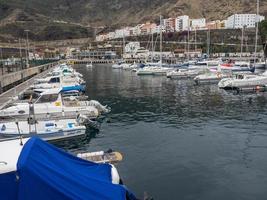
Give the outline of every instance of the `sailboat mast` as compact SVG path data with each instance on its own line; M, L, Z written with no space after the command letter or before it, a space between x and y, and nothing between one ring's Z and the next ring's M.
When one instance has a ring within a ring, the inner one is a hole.
M123 51L123 57L125 53L125 38L124 29L123 32L123 49L122 53Z
M207 34L207 55L209 58L210 50L210 29L208 29Z
M160 14L160 67L162 67L162 17Z
M195 53L197 50L197 31L195 27Z
M153 32L152 35L152 46L151 44L152 52L151 59L153 63L154 51L154 46L153 42L154 44L153 37Z
M258 28L259 24L259 18L258 20L259 14L259 0L257 0L257 10L256 14L257 13L255 18L256 26L255 45L254 60L254 66L255 68L256 60L257 49L258 41L258 30L259 26Z
M187 57L189 62L189 52L190 46L189 41L190 43L189 39L190 41L190 32L189 28L190 30L189 22L188 20L188 24L187 35Z
M244 33L244 24L242 24L242 29L241 42L240 56L241 59L243 51L243 47Z

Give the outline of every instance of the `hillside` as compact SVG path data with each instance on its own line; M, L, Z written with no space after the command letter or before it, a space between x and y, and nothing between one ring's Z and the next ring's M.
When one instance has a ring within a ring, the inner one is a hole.
M26 28L30 30L30 39L36 39L47 40L71 38L88 37L94 36L91 27L95 27L104 26L110 28L118 27L124 25L130 25L151 20L158 20L159 13L166 17L171 17L183 14L189 15L192 17L205 17L210 20L217 19L224 19L231 14L244 12L255 13L255 2L248 0L158 0L74 0L0 0L0 37L11 38L22 37L24 33L22 31ZM267 0L261 1L261 14L267 15Z

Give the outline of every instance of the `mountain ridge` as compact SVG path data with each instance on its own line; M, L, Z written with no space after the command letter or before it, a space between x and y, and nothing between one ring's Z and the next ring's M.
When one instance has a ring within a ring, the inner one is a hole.
M23 35L9 31L21 30L24 26L30 30L32 34L30 35L31 39L44 39L42 40L65 39L83 37L93 37L93 29L88 27L106 27L109 29L129 25L134 25L138 23L143 23L147 21L158 21L160 14L166 17L174 17L185 14L189 15L192 18L204 17L208 20L225 19L232 14L237 13L256 13L256 3L249 0L165 0L167 1L159 0L81 0L18 0L0 0L0 36L7 35L18 37ZM61 27L59 32L55 38L45 31L52 25L54 27ZM267 0L263 0L260 7L261 14L267 15ZM73 31L77 28L80 31ZM73 32L72 37L70 32ZM64 32L65 29L69 31Z

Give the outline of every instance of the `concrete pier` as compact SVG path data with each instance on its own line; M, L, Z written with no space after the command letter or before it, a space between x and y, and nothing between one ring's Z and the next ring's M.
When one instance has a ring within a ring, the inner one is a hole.
M60 64L57 62L53 62L55 63L51 63L31 68L8 74L5 75L0 77L0 82L1 86L5 86L0 88L3 90L6 86L6 88L11 86L12 88L9 89L1 94L0 95L0 109L2 108L12 100L12 97L14 97L25 90L32 84L33 84L35 79L43 77L57 65Z
M19 84L36 75L41 73L58 64L58 62L54 62L47 64L38 66L25 69L10 73L6 74L0 76L0 93L1 93Z

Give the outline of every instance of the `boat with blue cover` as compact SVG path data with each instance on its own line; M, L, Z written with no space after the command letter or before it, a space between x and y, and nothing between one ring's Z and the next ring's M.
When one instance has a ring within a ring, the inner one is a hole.
M0 188L1 200L23 200L72 199L89 200L87 199L100 200L106 199L113 200L136 200L135 195L128 190L126 186L121 184L120 176L116 168L110 164L99 164L82 159L68 153L36 137L26 139L19 139L1 142L0 145L0 151L5 153L0 153Z

